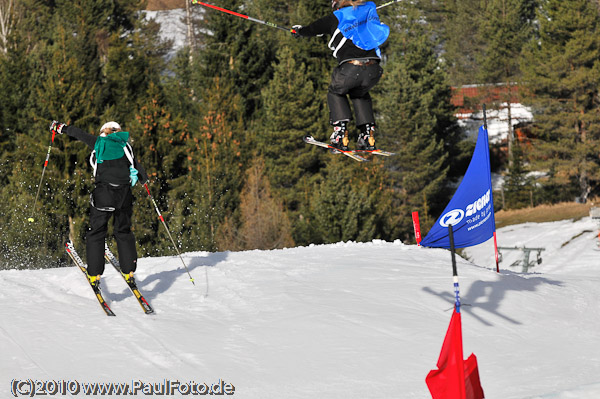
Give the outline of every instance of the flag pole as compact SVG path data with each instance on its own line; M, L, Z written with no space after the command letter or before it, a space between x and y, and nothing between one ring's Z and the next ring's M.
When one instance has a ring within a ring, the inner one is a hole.
M454 237L453 232L453 228L452 224L448 224L448 228L450 245L451 256L453 275L454 286L455 296L455 308L457 313L460 313L460 303L459 286L457 268L456 262Z
M495 226L495 219L494 222L494 230L493 234L494 244L495 258L496 268L496 272L499 273L499 255L497 241L497 236ZM484 129L485 129L487 133L487 122L486 109L486 105L484 102L483 107ZM493 204L492 202L492 206L493 208Z

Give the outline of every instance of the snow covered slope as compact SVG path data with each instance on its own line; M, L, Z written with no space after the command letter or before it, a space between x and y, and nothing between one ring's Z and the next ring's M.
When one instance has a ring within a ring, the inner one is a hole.
M450 318L453 299L450 254L445 250L376 241L369 243L345 243L280 250L214 253L195 252L183 255L197 284L192 286L177 256L139 260L138 284L157 313L145 316L119 276L108 266L103 280L104 294L118 317L106 317L76 267L29 271L0 271L0 398L11 397L11 389L27 390L27 380L53 381L73 389L65 397L128 397L123 395L85 395L86 383L127 383L141 398L152 389L208 385L244 398L429 398L425 377L435 366ZM578 398L585 399L600 398L600 350L597 345L600 328L600 267L597 260L595 225L590 219L549 224L512 226L499 231L500 246L534 242L523 237L545 237L544 260L527 274L506 266L497 274L484 247L467 252L473 263L457 258L463 308L463 332L465 359L472 351L477 355L482 385L488 399ZM178 388L165 397L182 397Z

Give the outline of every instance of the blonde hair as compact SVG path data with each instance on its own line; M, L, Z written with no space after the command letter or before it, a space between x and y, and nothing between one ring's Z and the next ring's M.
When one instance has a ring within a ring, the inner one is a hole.
M365 3L365 0L341 0L338 4L338 9L347 6L352 5L353 7L354 8Z

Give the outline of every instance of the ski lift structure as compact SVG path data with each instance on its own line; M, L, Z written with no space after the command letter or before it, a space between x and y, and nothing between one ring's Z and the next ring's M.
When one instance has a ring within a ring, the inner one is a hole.
M600 208L598 207L591 207L589 213L590 217L597 223L598 227L598 240L597 245L600 246Z
M537 247L538 248L522 247L498 247L499 255L499 262L502 262L503 257L502 255L502 251L522 251L522 257L511 264L510 267L515 267L521 265L523 273L528 273L529 268L533 267L542 263L541 252L545 250L545 248ZM530 260L531 254L535 252L536 258L535 260Z

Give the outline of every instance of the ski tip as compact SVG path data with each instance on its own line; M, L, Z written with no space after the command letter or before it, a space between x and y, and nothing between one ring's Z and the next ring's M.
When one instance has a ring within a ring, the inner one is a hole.
M107 316L117 316L105 302L101 304Z

